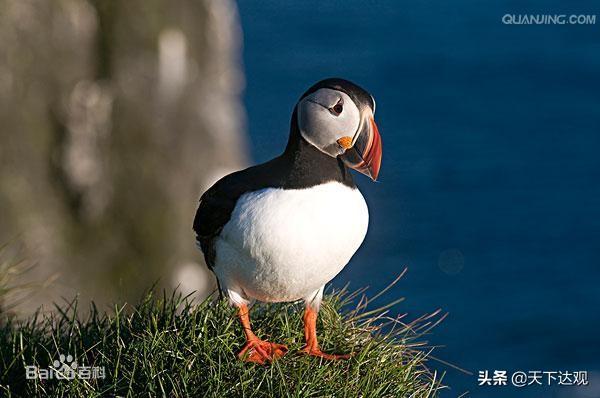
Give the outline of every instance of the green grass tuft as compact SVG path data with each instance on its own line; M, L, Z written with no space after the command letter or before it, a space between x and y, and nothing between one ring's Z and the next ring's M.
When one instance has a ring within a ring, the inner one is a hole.
M239 361L236 355L244 343L243 334L233 309L224 302L209 300L195 307L188 304L186 299L178 295L158 297L151 292L138 305L117 307L109 314L100 313L93 305L85 320L78 320L76 300L50 315L37 315L24 322L4 320L0 328L0 396L101 397L109 396L142 397L428 397L436 396L441 387L439 377L426 368L427 354L418 342L424 332L432 326L431 317L424 317L408 325L386 317L386 307L369 312L363 299L356 308L349 307L363 292L349 293L343 291L326 295L319 317L318 332L323 351L341 353L354 352L354 357L346 361L331 362L296 354L303 344L302 323L302 306L298 304L259 305L251 310L252 327L259 337L288 345L291 351L283 358L270 365L262 366ZM34 365L47 369L61 354L71 354L79 364L104 367L107 376L103 379L87 380L25 380L25 365Z

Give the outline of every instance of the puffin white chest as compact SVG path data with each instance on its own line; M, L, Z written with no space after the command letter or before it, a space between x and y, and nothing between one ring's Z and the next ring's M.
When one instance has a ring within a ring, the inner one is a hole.
M364 240L368 226L368 208L360 191L337 182L331 182L305 189L289 190L270 188L246 194L240 197L229 221L225 226L216 244L216 254L215 271L221 283L230 289L241 290L247 297L269 302L290 301L306 297L325 284L341 271Z

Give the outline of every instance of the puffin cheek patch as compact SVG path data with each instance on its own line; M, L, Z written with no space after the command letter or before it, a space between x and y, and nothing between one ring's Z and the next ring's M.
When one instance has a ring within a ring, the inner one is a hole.
M344 136L337 140L337 143L342 147L345 149L348 149L352 147L352 137Z

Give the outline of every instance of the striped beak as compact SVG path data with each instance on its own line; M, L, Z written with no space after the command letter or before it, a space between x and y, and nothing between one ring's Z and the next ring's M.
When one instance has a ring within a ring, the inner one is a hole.
M374 181L377 180L380 168L382 156L382 143L380 135L372 113L373 112L366 112L357 133L350 142L350 137L344 137L337 141L339 145L346 149L344 153L338 157L349 167L369 177Z

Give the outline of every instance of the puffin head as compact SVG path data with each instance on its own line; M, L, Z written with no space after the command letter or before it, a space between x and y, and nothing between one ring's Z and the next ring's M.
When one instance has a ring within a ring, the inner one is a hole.
M328 156L341 159L347 166L368 176L373 180L377 179L380 167L382 155L382 145L381 138L374 120L375 102L372 96L365 90L350 81L338 78L331 78L320 81L307 90L300 99L297 106L297 121L301 136L309 143Z

